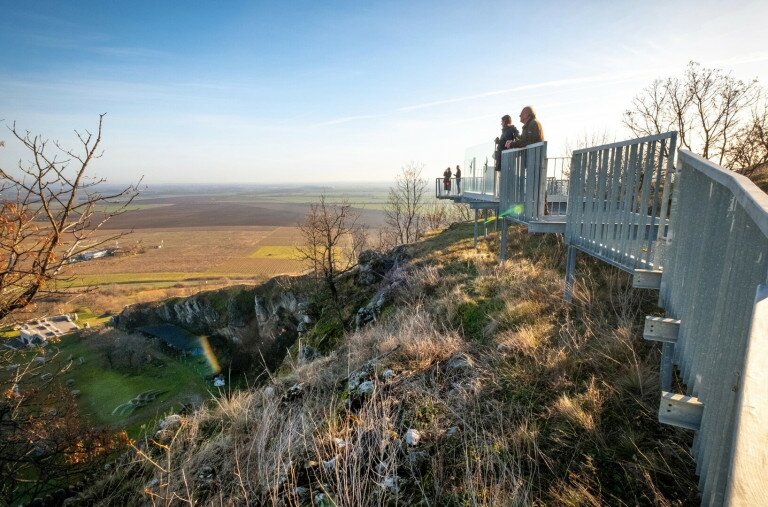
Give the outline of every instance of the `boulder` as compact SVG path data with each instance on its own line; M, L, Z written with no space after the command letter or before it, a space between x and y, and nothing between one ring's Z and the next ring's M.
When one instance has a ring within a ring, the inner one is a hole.
M460 353L453 356L448 362L446 366L446 371L450 373L460 373L465 372L474 368L475 364L474 360L467 354L463 353Z
M417 446L421 439L421 435L419 431L412 428L407 430L404 437L405 442L409 446Z
M178 429L181 426L182 420L181 416L177 414L171 414L160 421L159 426L160 430L170 430L170 431Z

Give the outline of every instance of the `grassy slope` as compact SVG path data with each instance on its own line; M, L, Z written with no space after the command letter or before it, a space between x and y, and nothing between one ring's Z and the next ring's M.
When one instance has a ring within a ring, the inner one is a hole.
M227 501L308 504L303 488L341 505L382 504L466 505L534 504L539 505L685 505L697 503L689 432L661 425L655 420L658 404L658 349L640 338L642 316L655 311L655 293L631 290L628 276L590 259L580 261L574 304L562 302L563 249L556 236L533 236L518 228L511 228L510 262L498 267L496 237L472 250L470 226L462 224L412 247L414 259L395 303L384 310L381 321L359 332L346 335L336 352L303 366L288 364L270 389L238 393L188 417L170 446L149 447L151 459L139 460L93 488L91 498L107 503L141 502L135 491L154 476L160 483L143 491L167 500L175 496L205 504ZM347 384L348 377L374 381L374 392L363 396ZM407 429L419 429L423 438L414 451L402 442ZM294 399L284 396L295 382L304 385L303 393ZM381 372L391 368L395 375L386 381Z
M163 364L146 365L142 369L141 374L131 375L120 373L105 367L98 353L76 336L69 336L62 339L58 359L64 362L71 354L75 359L69 371L65 374L65 378L74 379L74 387L82 392L78 400L82 413L91 418L98 424L107 424L116 428L126 428L130 437L138 437L147 421L154 421L160 414L179 408L179 402L189 397L200 399L207 399L210 383L204 380L204 376L210 371L202 358L176 359L153 351L153 356ZM154 401L127 416L113 415L112 411L119 405L127 402L141 393L155 389L166 391ZM82 365L77 362L80 357L85 358Z

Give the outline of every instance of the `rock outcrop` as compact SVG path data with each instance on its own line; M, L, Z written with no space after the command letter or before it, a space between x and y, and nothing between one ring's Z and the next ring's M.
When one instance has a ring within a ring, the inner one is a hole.
M146 303L126 307L114 320L116 327L131 331L148 325L166 323L175 325L201 336L208 336L218 358L236 370L246 370L254 363L266 362L267 368L273 368L280 364L287 350L296 340L300 324L312 320L307 313L306 297L302 294L300 277L276 277L258 286L237 286L199 293L186 298L175 298L160 302Z

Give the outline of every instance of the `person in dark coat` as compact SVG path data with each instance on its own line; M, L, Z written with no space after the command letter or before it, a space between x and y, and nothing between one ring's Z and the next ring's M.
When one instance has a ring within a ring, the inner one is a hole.
M444 190L446 195L450 194L451 186L451 178L452 174L449 166L444 172L443 176L444 176L443 182L444 184Z
M544 135L543 128L537 118L532 106L525 106L520 113L520 120L523 124L522 135L518 140L509 141L504 144L505 149L514 148L521 148L544 140Z
M457 194L461 194L461 170L459 165L456 166L455 174L455 178L457 190Z
M500 137L496 138L495 143L496 144L494 156L495 164L495 168L497 171L501 170L501 152L505 147L507 143L516 141L519 137L519 132L516 127L512 123L511 115L505 115L501 118L502 132Z

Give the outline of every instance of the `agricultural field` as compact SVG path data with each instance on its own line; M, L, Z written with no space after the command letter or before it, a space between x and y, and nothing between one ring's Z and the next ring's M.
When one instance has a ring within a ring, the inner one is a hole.
M322 187L230 187L172 186L142 192L125 213L111 218L93 238L93 242L123 234L118 240L105 243L100 248L120 248L126 255L99 258L69 265L63 286L83 293L40 301L32 312L20 317L29 318L36 315L73 311L75 307L87 306L98 312L117 312L129 304L180 296L237 283L260 283L274 276L300 274L306 269L296 249L300 236L297 224L301 222L312 203L317 201L323 191L328 202L337 202L346 199L354 205L373 233L384 224L381 209L386 198L386 186L371 187L348 187L333 189ZM107 214L115 209L105 207L99 211Z
M295 227L244 227L236 226L228 228L223 227L205 228L137 229L120 240L118 246L133 250L133 254L99 259L75 264L71 268L73 286L96 286L112 284L199 281L227 278L242 280L259 280L280 274L294 274L302 272L304 268L294 252L298 234ZM118 231L101 231L100 236L111 234Z

